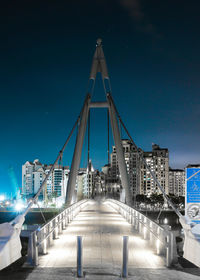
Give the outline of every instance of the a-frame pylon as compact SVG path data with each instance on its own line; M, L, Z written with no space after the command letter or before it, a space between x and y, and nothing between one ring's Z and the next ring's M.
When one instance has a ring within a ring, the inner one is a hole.
M75 192L76 180L80 164L82 148L88 120L88 115L90 108L108 108L111 124L113 136L116 148L119 170L121 176L121 180L122 186L125 190L125 196L127 205L132 205L132 200L130 188L129 183L129 179L126 166L123 149L118 122L116 108L112 96L111 97L110 81L107 68L103 50L102 47L102 43L101 39L98 39L94 55L89 79L95 81L97 73L100 72L101 74L107 101L105 102L91 102L91 95L87 93L84 103L83 108L80 115L80 120L78 132L72 161L67 188L66 199L66 204L69 205L72 203ZM108 82L108 90L105 85L106 79Z

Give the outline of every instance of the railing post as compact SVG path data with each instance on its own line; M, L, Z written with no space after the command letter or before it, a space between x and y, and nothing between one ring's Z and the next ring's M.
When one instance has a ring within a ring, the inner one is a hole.
M52 231L50 239L51 241L51 244L54 238L54 230L53 232L54 225L52 220L50 223L50 230Z
M68 213L68 223L72 222L71 221L71 208L69 208Z
M68 217L67 210L65 210L65 227L67 227L68 223Z
M132 220L132 224L134 228L135 230L136 228L136 219L135 214L136 216L135 211L134 209L132 215L133 215Z
M36 266L38 265L38 252L37 239L37 235L35 230L33 233L33 244L34 254L33 265Z
M81 277L83 276L82 261L82 236L77 236L77 277Z
M150 220L149 219L145 217L144 220L144 230L143 228L144 234L144 239L147 240L145 239L150 239Z
M151 220L149 224L150 230L149 237L151 247L153 243L153 233L152 235L153 227L152 222Z
M132 222L133 212L131 208L130 207L130 220L129 221L132 226Z
M70 222L69 209L66 210L67 218L67 224L71 223Z
M168 234L166 238L167 239L166 250L166 266L169 267L171 263L171 254L170 241L170 237Z
M71 221L72 221L74 217L73 214L73 208L71 208Z
M63 233L62 232L62 214L61 214L57 217L59 217L58 223L60 224L58 224L59 234Z
M132 222L132 212L130 206L129 208L129 221L128 221L130 225Z
M160 255L161 250L160 246L161 247L160 241L158 238L156 241L156 254L159 255ZM160 229L161 228L157 227L157 236L160 237Z
M38 247L38 252L43 254L43 250L45 249L43 249L44 245L42 241L42 244L41 242L43 239L43 234L44 228L40 229L39 228L38 235L38 243L40 243L40 245Z
M127 278L128 276L128 236L123 236L123 253L122 268L122 276L123 278Z
M57 239L58 238L57 234L58 234L57 230L58 232L57 227L57 218L55 217L53 221L53 229L54 227L53 235L53 239Z
M34 252L33 245L33 234L32 232L29 236L28 243L28 249L27 260L28 264L33 265L33 257L34 259L33 254L33 250Z
M128 220L128 211L126 206L125 211L125 218L127 222Z
M49 234L51 230L51 223L49 222L46 227L47 227L47 228L46 232L48 236L47 241L47 247L48 249L51 245L51 235Z
M62 219L63 217L62 227L63 225L63 230L67 229L66 228L66 212L64 210L63 214Z
M143 237L145 241L147 238L147 230L148 230L146 226L146 223L144 221L143 219L144 224L143 225Z
M142 226L141 219L141 215L139 212L138 219L138 233L141 234L142 228L141 230Z
M62 213L61 216L62 221L61 224L62 232L65 228L64 221L65 221L64 217L64 213Z
M41 253L46 254L47 254L47 241L45 237L46 235L46 227L44 227L43 230L42 238L44 239L42 249L43 247L43 252Z
M169 232L166 238L167 238L166 251L166 266L169 267L171 266L173 261L176 259L177 255L175 257L174 251L175 247L174 249L174 238L173 233L169 231Z
M37 240L37 236L36 231L35 231L31 233L29 237L28 246L28 254L27 261L29 265L33 266L37 266L38 264L38 253Z

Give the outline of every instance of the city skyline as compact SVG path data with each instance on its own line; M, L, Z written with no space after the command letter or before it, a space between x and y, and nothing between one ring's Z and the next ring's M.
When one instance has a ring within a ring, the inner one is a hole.
M26 164L34 166L36 162L36 167L41 165L42 169L46 170L45 173L47 175L50 168L53 164L52 162L50 163L45 162L41 163L39 159L36 159L32 160L28 160L22 164L22 180L18 185L15 179L15 174L13 174L13 182L15 185L17 190L23 195L24 193L23 189L24 187L24 167ZM165 147L161 147L158 145L154 143L153 145L152 143L152 150L146 151L139 149L143 156L147 162L148 165L149 163L149 156L152 157L154 152L153 152L155 148L156 148L161 151L166 151L168 155L168 159L167 161L169 160L169 153L167 148ZM110 151L110 162L109 166L111 167L111 173L115 172L114 176L114 178L112 173L112 179L115 178L114 180L115 182L116 170L116 166L113 166L113 158L115 157L116 158L116 151L115 144ZM169 173L174 171L178 172L182 171L185 172L186 165L183 169L170 168L172 167L167 163L166 170ZM67 168L69 172L70 170L70 165L66 166L63 161L59 161L57 165L56 169L65 169ZM128 139L122 139L123 147L126 147L127 143L129 143L128 146L132 142ZM103 169L107 166L107 162L105 165L104 165L99 168L94 168L94 171L98 171L103 172ZM82 167L80 164L79 172L82 172L83 170L87 170L88 166ZM41 185L41 184L44 179L43 175L37 183L37 186ZM138 171L142 173L143 168L141 164L140 167L138 165ZM9 195L6 195L7 198L15 196L15 192ZM142 190L143 186L141 185L139 193L143 192L145 190ZM140 161L139 156L138 154L137 156L138 160L134 159L132 163L136 160L136 161ZM129 171L130 167L130 163L129 162L127 168ZM13 173L12 167L8 172ZM130 181L130 190L133 187ZM164 179L160 177L159 182L160 182ZM168 175L164 175L164 177L168 178ZM38 174L40 174L41 170L39 169ZM93 164L91 160L90 159L90 164ZM136 155L136 151L132 154ZM167 181L167 183L167 189L169 186ZM125 152L125 154L125 159L127 156ZM183 186L183 184L181 188L185 187ZM114 159L115 162L116 160L117 159ZM150 180L152 181L152 177ZM5 193L1 193L4 194L5 196Z
M161 193L160 187L158 187L150 173L151 170L153 172L167 195L184 196L185 194L185 170L175 169L171 169L169 166L169 156L168 149L162 148L156 144L152 145L152 151L145 152L140 149L138 154L131 141L127 139L123 139L122 142L126 167L128 175L130 195L135 202L137 195L145 195L149 197L153 195ZM75 188L79 199L84 198L90 198L96 195L101 195L112 194L116 197L123 197L123 182L120 171L120 167L118 159L116 146L113 146L112 152L110 154L110 164L105 165L100 171L94 169L91 160L89 160L87 168L78 168ZM39 161L39 159L36 159L32 162L27 160L22 167L22 189L21 194L23 198L29 198L36 194L42 184L43 180L45 176L53 165L48 165ZM70 171L69 166L64 166L59 163L55 167L46 184L40 197L40 200L46 203L50 200L51 203L53 196L59 198L60 202L66 200ZM140 157L145 158L147 165L151 168L149 169L144 164Z
M170 157L170 167L175 168L182 168L188 164L199 163L200 146L199 119L199 89L198 72L200 59L198 53L200 42L198 34L198 26L199 20L198 13L200 5L192 0L189 6L185 0L180 6L178 1L167 3L156 2L154 11L146 2L138 1L137 9L131 5L131 1L115 1L97 3L92 8L82 4L80 0L67 5L58 1L56 5L45 2L26 3L26 1L10 4L4 3L2 9L2 19L5 27L0 30L2 41L0 48L1 66L1 76L0 91L2 96L0 110L1 139L0 182L2 192L13 191L12 177L14 173L19 185L21 181L21 165L27 160L38 158L42 161L53 162L80 111L87 89L87 85L96 39L102 37L104 50L116 105L133 138L138 146L144 150L150 150L152 142L169 149ZM91 158L95 168L100 168L106 161L106 114L102 112L95 112L91 121ZM100 79L98 77L93 100L105 100ZM73 145L72 141L65 160L65 165L71 165ZM82 9L83 13L79 14L76 8L77 3ZM82 163L84 165L87 157L84 151ZM103 23L100 17L105 10ZM14 172L8 173L11 165Z

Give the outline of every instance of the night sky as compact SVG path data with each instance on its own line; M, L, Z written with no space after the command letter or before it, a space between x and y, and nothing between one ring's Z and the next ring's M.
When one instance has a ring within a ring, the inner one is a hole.
M0 145L0 193L15 192L16 185L21 187L21 165L28 160L32 161L38 157L42 163L52 163L67 136L81 109L87 89L91 64L97 38L101 36L112 86L112 94L119 112L137 145L146 151L151 149L152 142L170 150L170 166L174 168L183 168L189 163L200 163L200 37L199 33L200 23L200 1L170 0L166 1L154 0L103 0L95 1L81 0L65 1L9 0L0 5L0 126L1 130ZM106 130L106 110L91 111L91 156L94 167L99 168L107 163ZM105 97L100 77L97 78L93 100L103 101ZM65 153L64 164L70 166L75 135ZM86 167L87 158L86 141L82 156L82 166ZM14 179L16 175L17 185Z

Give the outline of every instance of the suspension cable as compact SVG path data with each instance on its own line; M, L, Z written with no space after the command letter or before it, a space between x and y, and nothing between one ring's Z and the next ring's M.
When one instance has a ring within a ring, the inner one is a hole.
M154 173L146 162L146 161L142 155L141 154L137 146L131 136L122 120L119 114L113 101L112 96L110 96L112 100L114 106L118 117L124 129L131 141L134 147L135 148L138 155L142 161L144 165L151 175L154 180L158 186L164 197L168 202L169 204L178 216L180 219L182 216L182 215L178 209L177 209L169 198L166 194L163 188L156 177L155 173Z
M89 109L88 116L88 149L87 162L87 166L89 166L90 154L90 111Z
M67 139L59 153L54 163L50 169L49 173L47 174L38 191L30 202L27 207L22 214L23 215L25 216L29 211L33 204L36 200L40 194L49 177L54 169L58 161L62 155L72 135L79 121L80 117L81 116L79 116L74 125Z
M107 109L107 122L108 136L108 140L107 138L108 142L108 148L107 152L108 156L108 164L110 164L110 137L109 132L110 134L109 120L109 109Z
M45 223L46 223L46 220L44 215L37 201L36 203L38 207L42 217Z

